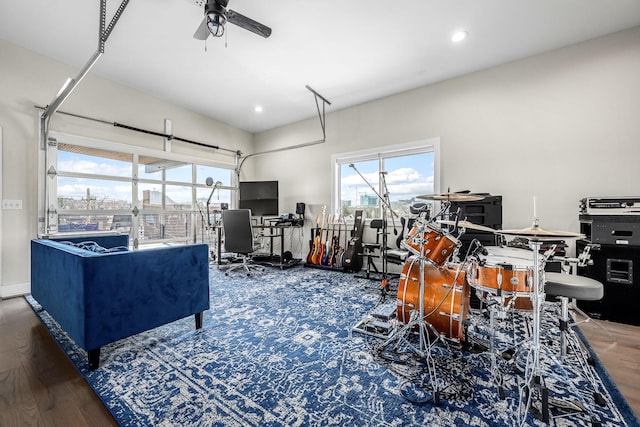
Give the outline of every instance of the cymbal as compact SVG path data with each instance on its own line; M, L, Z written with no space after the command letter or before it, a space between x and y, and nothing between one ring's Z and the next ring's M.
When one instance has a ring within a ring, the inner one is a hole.
M559 238L585 238L584 234L567 231L548 230L535 226L526 228L506 230L496 230L495 232L499 234L518 236L526 237L535 240L535 239L542 240L553 240Z
M466 201L475 201L484 200L485 196L476 195L460 193L444 193L440 194L420 195L415 197L419 199L441 201L461 202Z
M464 220L460 220L457 225L461 228L470 229L495 233L497 230L484 226L477 224ZM452 220L437 220L436 222L443 224L450 225L455 225L456 222Z

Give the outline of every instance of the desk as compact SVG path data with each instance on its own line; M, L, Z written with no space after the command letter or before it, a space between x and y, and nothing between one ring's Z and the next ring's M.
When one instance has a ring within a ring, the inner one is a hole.
M274 223L272 224L265 224L253 225L253 229L269 229L269 235L265 236L270 239L269 251L269 263L275 266L282 268L290 267L296 265L301 259L291 259L284 262L285 247L284 243L285 231L287 229L301 229L304 225L301 223ZM223 228L221 225L212 226L216 231L216 263L218 266L222 264L222 234ZM273 248L273 239L279 237L280 241L280 254L274 257Z
M285 247L284 243L285 231L287 229L301 229L304 225L299 222L287 222L285 223L276 222L269 224L261 224L252 226L255 229L268 229L270 234L263 237L269 237L270 241L269 250L269 262L272 263L277 260L277 264L273 265L282 268L290 267L298 264L301 259L289 259L285 260ZM280 254L274 257L273 248L273 239L279 236L280 242Z

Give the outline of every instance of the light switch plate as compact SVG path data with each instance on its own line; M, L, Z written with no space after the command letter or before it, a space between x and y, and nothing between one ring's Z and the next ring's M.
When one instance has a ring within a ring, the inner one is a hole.
M9 209L18 210L22 209L22 200L3 200L2 203L2 208L5 209Z

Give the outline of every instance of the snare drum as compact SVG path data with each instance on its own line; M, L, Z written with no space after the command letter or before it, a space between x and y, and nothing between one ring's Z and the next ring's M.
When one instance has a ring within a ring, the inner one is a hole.
M408 232L407 237L401 244L404 248L410 251L414 255L423 257L429 262L435 266L441 266L447 261L454 251L460 244L459 240L449 235L445 235L442 231L434 227L422 219L418 219L410 231Z
M490 249L492 248L487 248L489 255L477 255L478 259L471 262L468 269L467 279L470 285L478 290L501 296L507 296L530 297L534 290L533 281L534 266L533 261L533 252L524 250L516 250L524 252L517 252L518 257L491 254ZM528 252L530 258L525 258Z
M521 248L502 246L484 246L489 256L493 256L509 258L522 259L533 262L533 251Z
M440 333L451 339L460 341L464 339L464 330L462 322L468 317L470 289L465 279L466 273L464 269L460 269L458 264L448 264L439 268L425 262L424 269L424 284L423 307L424 320L433 326ZM419 310L419 291L420 263L418 257L412 256L405 262L399 283L397 298L398 302L397 315L398 322L407 323L411 320L411 311Z

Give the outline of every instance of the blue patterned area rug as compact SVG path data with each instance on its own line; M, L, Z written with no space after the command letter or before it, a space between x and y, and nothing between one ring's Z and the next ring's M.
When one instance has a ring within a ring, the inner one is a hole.
M541 400L538 391L522 389L531 352L504 350L530 328L530 322L514 316L496 338L497 358L482 349L462 350L436 340L426 359L415 356L415 352L403 350L416 336L409 333L404 340L382 345L386 339L352 329L371 313L381 299L378 283L338 272L298 267L283 271L272 269L252 277L231 273L230 277L215 269L211 269L211 309L205 313L203 330L195 330L192 316L101 348L101 367L89 373L85 352L79 349L29 295L28 301L86 380L122 426L455 426L548 425L534 417L533 410ZM553 405L549 425L568 426L635 426L640 424L600 364L590 368L591 382L576 363L557 364L553 356L540 358ZM557 346L557 322L548 312L545 316L544 353L553 354ZM478 315L471 328L481 336L487 316ZM604 406L593 403L593 392L601 396ZM395 294L391 293L386 302L395 303Z

